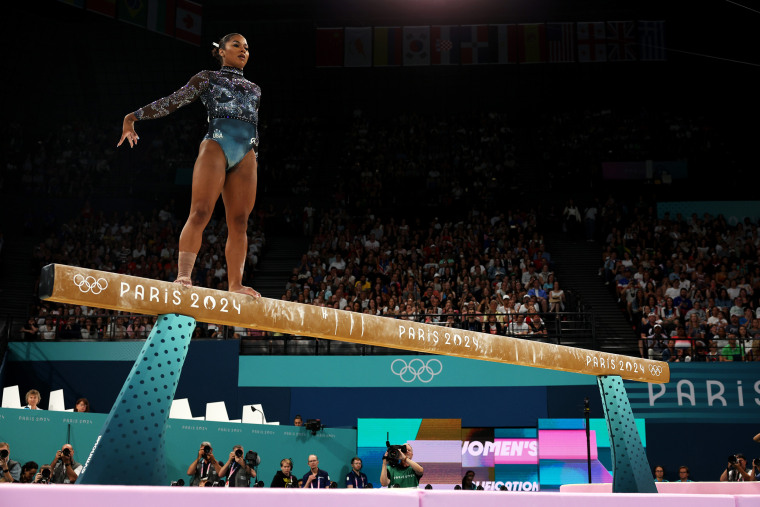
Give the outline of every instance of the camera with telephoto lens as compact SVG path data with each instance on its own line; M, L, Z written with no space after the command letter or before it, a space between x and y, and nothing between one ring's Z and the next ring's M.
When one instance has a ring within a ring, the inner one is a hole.
M236 449L235 451L235 455L237 458L241 458L243 457L243 453L242 449Z
M728 464L730 465L734 465L738 463L738 459L736 455L730 455L728 458Z
M203 458L207 459L208 456L211 452L211 448L209 445L205 445L203 448Z
M400 460L400 454L406 454L407 451L406 444L400 445L392 445L386 440L387 454L386 459L389 465L393 465L398 464Z
M62 451L62 455L68 457L70 457L71 453L71 450L68 448L64 448Z
M3 449L1 450L0 451L0 459L4 459L3 460L7 459L9 455L9 451L7 449Z

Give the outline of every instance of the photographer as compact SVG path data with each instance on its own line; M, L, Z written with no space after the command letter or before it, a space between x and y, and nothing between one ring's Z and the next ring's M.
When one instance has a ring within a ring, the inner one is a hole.
M720 478L720 482L744 482L756 480L753 468L752 466L749 472L746 471L746 459L743 454L737 454L733 456L729 456L728 463Z
M49 465L43 465L40 469L38 473L35 475L33 483L36 484L50 484L51 475L52 475L51 469Z
M220 475L221 467L213 455L213 449L209 442L201 442L197 457L190 465L187 471L187 475L192 476L191 486L198 486L203 487L208 482L215 484L217 483Z
M83 466L73 459L74 451L72 444L65 444L61 450L57 451L56 456L50 465L51 471L52 469L50 482L56 484L74 484L82 470Z
M298 481L292 472L293 468L293 461L289 458L285 458L281 460L280 465L281 470L275 474L270 485L271 488L294 488L298 487Z
M420 478L423 476L424 468L413 460L413 450L410 443L399 446L390 446L383 457L383 465L381 471L380 481L382 486L387 487L412 488L418 487Z
M231 487L250 487L250 480L256 477L256 471L251 465L255 466L255 463L251 463L246 459L244 459L244 448L240 445L235 445L230 453L228 461L219 471L219 477L227 477L226 486Z
M10 453L9 444L5 442L0 442L0 483L8 483L19 482L21 473L21 467L19 463L10 459Z
M347 475L345 481L345 488L356 488L361 489L367 487L368 481L366 474L361 472L362 466L362 460L358 457L354 457L351 461L352 470Z

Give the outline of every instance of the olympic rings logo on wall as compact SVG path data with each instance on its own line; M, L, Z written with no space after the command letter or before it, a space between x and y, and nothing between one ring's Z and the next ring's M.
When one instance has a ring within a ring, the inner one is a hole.
M649 365L649 369L651 374L658 376L662 375L662 367L658 365Z
M78 287L81 292L85 293L90 292L96 295L107 289L108 283L106 279L100 278L95 279L92 275L86 277L81 274L76 274L73 278L74 284Z
M391 372L399 377L403 382L408 383L418 380L423 383L428 383L432 381L435 376L441 373L443 368L441 361L435 358L428 359L427 361L417 358L410 360L408 364L405 360L400 358L394 360L391 364Z

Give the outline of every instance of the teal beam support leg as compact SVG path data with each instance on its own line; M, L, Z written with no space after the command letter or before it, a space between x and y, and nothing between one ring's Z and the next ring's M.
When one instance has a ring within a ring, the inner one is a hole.
M609 434L613 464L613 493L658 493L650 469L649 463L638 432L625 388L621 376L598 376L597 379Z
M165 428L196 321L190 317L173 314L159 316L104 424L82 471L77 480L77 484L144 485L168 485L164 448Z

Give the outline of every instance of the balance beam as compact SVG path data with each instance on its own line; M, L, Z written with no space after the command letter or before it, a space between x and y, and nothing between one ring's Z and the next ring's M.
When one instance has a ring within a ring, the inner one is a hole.
M254 299L249 296L199 287L186 287L173 283L58 264L51 264L43 267L40 284L40 298L44 300L148 315L177 314L189 316L201 322L241 327L427 353L468 358L600 376L605 375L619 376L627 380L655 383L667 383L671 378L668 363L621 355L465 330L265 298Z

